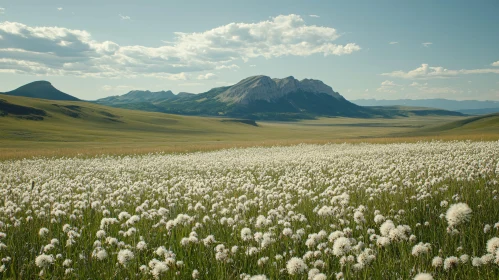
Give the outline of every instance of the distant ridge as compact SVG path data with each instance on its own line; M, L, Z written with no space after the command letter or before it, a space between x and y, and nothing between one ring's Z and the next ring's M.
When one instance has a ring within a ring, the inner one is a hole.
M131 103L152 102L152 103L166 100L171 98L175 98L175 96L171 90L166 91L152 92L148 90L144 91L140 90L133 90L123 95L117 96L112 96L100 99L96 101L96 103L106 105L115 105Z
M433 99L410 99L388 100L366 99L351 100L354 103L361 106L402 106L425 107L436 108L460 112L466 114L476 114L478 115L499 112L499 101L493 101L465 100Z
M71 101L79 101L79 99L75 97L65 93L55 88L50 82L46 81L35 81L22 86L14 90L8 92L2 93L7 95L28 97L52 100Z

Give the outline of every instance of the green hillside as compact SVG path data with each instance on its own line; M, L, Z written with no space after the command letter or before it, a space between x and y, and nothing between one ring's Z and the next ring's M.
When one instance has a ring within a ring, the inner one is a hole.
M438 133L454 133L458 132L462 133L477 132L499 132L499 113L490 114L475 117L471 117L464 119L451 122L426 129L425 132Z
M222 118L176 115L115 108L82 101L57 101L4 95L0 94L0 159L38 155L63 155L167 151L180 152L241 146L291 144L306 142L387 141L394 137L410 137L415 136L432 137L445 128L450 138L468 131L472 137L476 137L476 131L469 127L480 127L482 134L497 139L497 123L491 118L472 118L474 121L458 116L421 115L410 115L406 117L380 118L322 118L290 122L272 122L256 121L239 118ZM397 138L397 141L413 140ZM444 128L437 128L446 123ZM462 123L462 127L455 126Z

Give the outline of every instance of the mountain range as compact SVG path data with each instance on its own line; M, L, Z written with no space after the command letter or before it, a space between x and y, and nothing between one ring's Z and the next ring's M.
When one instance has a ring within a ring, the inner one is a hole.
M260 75L247 78L232 86L215 88L203 93L197 94L182 93L175 96L171 91L164 92L132 91L124 95L104 98L94 101L99 104L123 108L179 114L235 117L239 118L284 120L313 118L320 115L331 116L368 117L376 113L376 110L356 105L348 101L330 87L319 80L305 79L300 81L291 76L281 79L273 79L267 76Z
M493 101L463 100L463 101L444 99L424 99L414 100L410 99L388 100L364 99L352 100L353 103L362 106L404 106L427 107L436 108L460 112L465 114L476 115L499 112L499 101Z
M198 94L180 93L176 95L169 91L165 92L133 91L123 95L104 98L94 101L99 104L116 107L149 111L189 115L221 116L259 120L286 120L311 119L322 116L329 117L339 116L368 118L373 117L388 117L431 114L440 115L463 115L459 113L440 110L428 110L394 107L365 107L357 105L347 100L341 95L330 87L319 80L309 79L298 80L291 76L280 79L260 75L246 78L234 85L230 86L215 88L203 93Z
M90 102L113 107L184 115L215 116L256 120L278 120L285 121L303 119L313 119L319 117L347 117L366 118L381 117L385 118L398 117L406 117L412 115L464 115L460 113L438 109L418 108L394 106L385 107L381 106L360 106L349 101L320 80L308 79L298 80L291 76L280 79L260 75L246 78L234 85L230 86L214 88L204 93L195 94L183 92L175 95L171 90L157 92L134 90L123 95L107 97ZM4 94L53 100L72 101L79 101L79 99L58 90L46 81L36 81Z

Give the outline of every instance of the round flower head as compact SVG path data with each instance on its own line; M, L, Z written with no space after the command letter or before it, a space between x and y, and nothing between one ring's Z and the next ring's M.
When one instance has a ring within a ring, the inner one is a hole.
M243 241L251 241L253 238L251 231L251 229L247 228L243 228L241 231L241 237Z
M39 236L42 237L46 236L49 232L49 231L48 229L43 227L44 228L40 228L39 232Z
M443 259L440 257L437 256L432 259L432 266L436 268L443 266Z
M453 227L459 225L468 221L471 219L472 210L471 209L466 203L458 203L450 206L446 213L445 217L450 227Z
M457 257L453 256L449 257L444 260L444 270L448 270L457 266L459 262L459 259Z
M268 280L267 276L265 275L255 275L250 278L248 279L253 280Z
M308 268L304 261L302 259L295 257L293 257L287 262L286 267L288 274L292 275L296 275L304 273Z
M196 269L194 269L192 273L192 278L194 279L198 279L200 275L199 271Z
M487 246L487 252L493 254L499 250L499 239L498 237L494 237L489 240L488 239Z
M41 268L45 268L49 266L54 263L54 259L52 255L47 255L43 254L36 257L35 262L36 265Z
M118 261L121 265L126 266L130 260L131 261L134 257L134 253L127 249L123 249L125 250L120 250L118 254Z
M415 276L414 280L432 280L434 279L432 275L428 273L420 273Z
M336 239L333 246L333 254L336 256L342 256L349 252L351 248L351 243L349 239L345 237L341 237L337 239Z

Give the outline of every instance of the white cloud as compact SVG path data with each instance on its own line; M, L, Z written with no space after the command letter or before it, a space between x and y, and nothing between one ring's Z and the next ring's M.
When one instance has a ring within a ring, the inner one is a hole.
M205 73L207 74L202 74L198 75L198 80L209 80L217 78L215 77L217 76L213 73Z
M382 86L396 86L396 84L392 81L386 80L382 82L381 85Z
M394 94L397 93L414 93L431 95L454 94L462 93L462 91L454 89L450 87L434 87L427 84L429 83L423 83L413 82L408 86L410 87L409 92L406 90L406 86L398 84L394 82L389 80L385 80L378 89L376 89L377 92Z
M406 72L400 70L387 73L383 73L380 75L399 78L410 79L417 79L440 78L453 77L453 76L473 74L487 74L491 73L495 74L499 74L499 69L490 69L486 68L482 69L472 69L450 70L440 66L436 67L432 67L427 64L422 64L421 66L413 70Z
M230 64L232 65L220 65L215 67L216 70L220 70L224 69L235 70L240 68L239 66L235 64Z
M400 42L393 41L388 43L391 45L397 44Z
M355 42L339 45L332 43L341 36L334 28L307 24L299 15L282 15L267 20L254 23L232 23L202 32L192 33L176 32L173 42L159 47L150 47L139 45L122 46L110 41L96 41L88 31L56 27L34 27L15 22L0 22L0 57L12 60L8 63L4 62L0 68L4 71L42 75L49 74L103 77L135 77L141 75L172 79L177 78L176 74L221 69L238 69L237 63L259 57L270 59L283 56L305 56L320 54L325 56L350 54L361 49ZM124 20L128 17L120 15Z
M5 13L5 8L0 7L0 15Z
M316 18L320 18L320 16L313 14L312 14L308 16L311 16L309 17Z
M126 15L119 14L119 17L123 20L130 20L131 19L130 16L126 16Z
M490 65L495 66L499 66L499 61L495 61L497 62L494 62Z
M424 83L424 84L416 82L414 82L409 85L409 86L413 87L424 86L428 85L428 83Z
M399 85L394 82L389 80L386 80L382 82L380 87L376 89L377 92L392 93L396 93L399 86Z
M369 92L369 89L365 89L365 92Z
M248 66L250 67L256 67L256 65L252 64L250 65Z
M189 78L188 74L187 74L183 72L182 73L174 74L170 74L163 77L169 80L188 80Z
M434 43L431 42L425 42L421 44L425 47L428 47Z
M64 9L62 7L58 7L57 9L58 11L62 11Z

